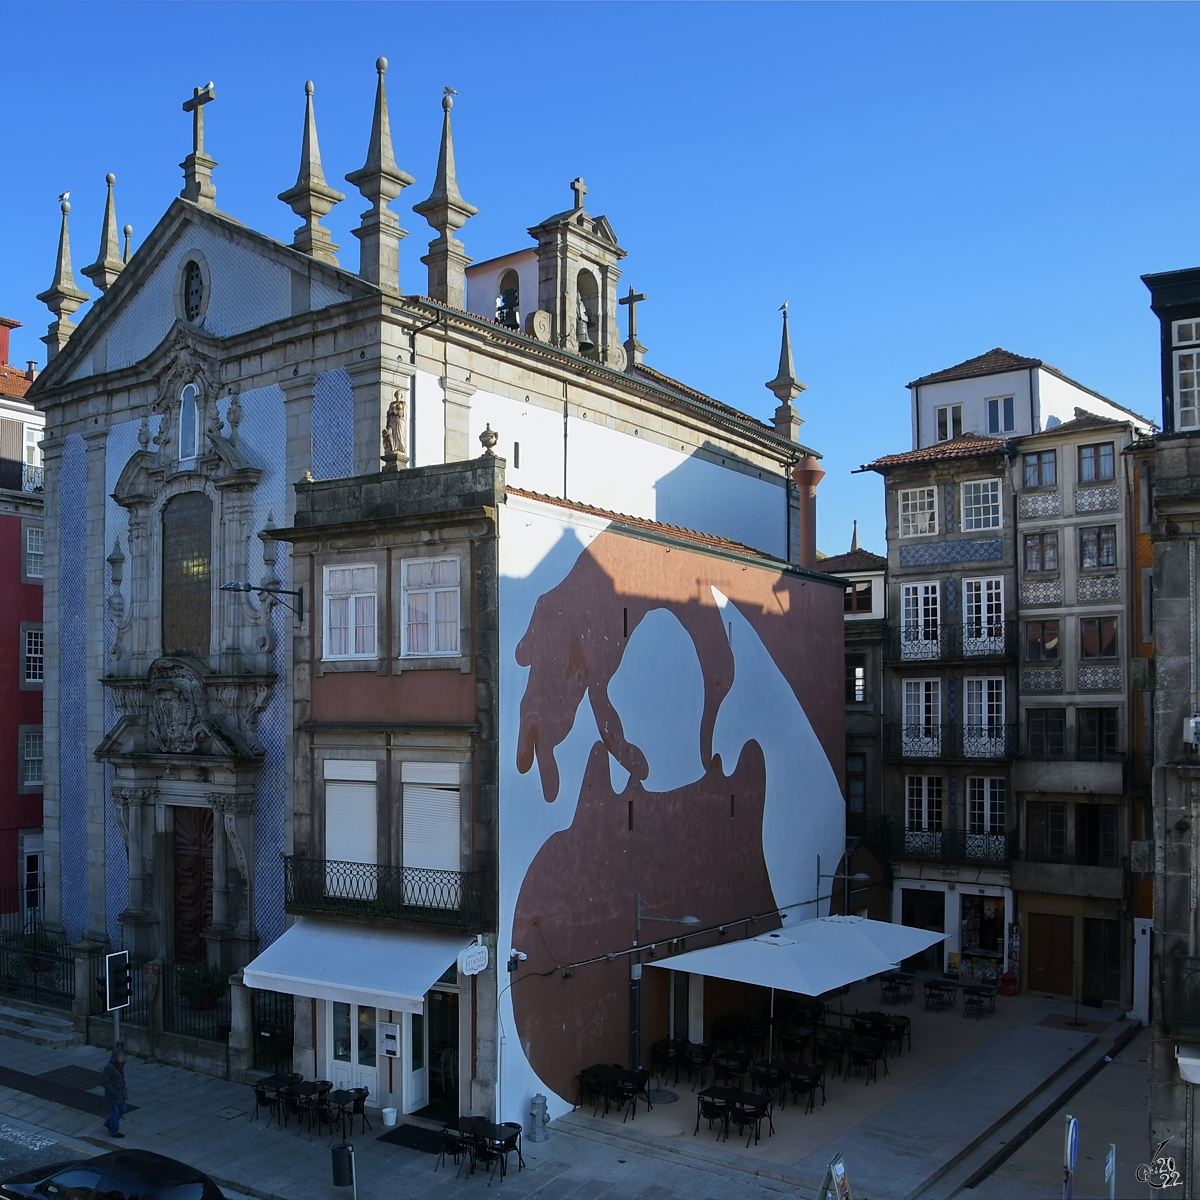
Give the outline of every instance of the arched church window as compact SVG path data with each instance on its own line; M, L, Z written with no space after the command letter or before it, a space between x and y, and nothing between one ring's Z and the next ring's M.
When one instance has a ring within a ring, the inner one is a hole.
M212 559L212 502L204 492L194 491L181 494L168 501L162 511L162 646L164 655L185 655L208 656L211 636Z
M184 276L184 309L186 318L189 322L198 320L203 309L204 289L203 278L200 266L196 261L191 260L185 265Z
M499 294L497 302L496 319L498 323L516 329L520 328L520 281L516 270L508 269L501 277L499 284Z
M198 390L194 384L188 384L182 389L180 401L179 428L179 457L181 461L195 458L198 451L199 431Z
M576 339L580 352L585 354L594 350L597 344L599 328L599 293L595 278L589 271L584 270L577 273L577 296Z

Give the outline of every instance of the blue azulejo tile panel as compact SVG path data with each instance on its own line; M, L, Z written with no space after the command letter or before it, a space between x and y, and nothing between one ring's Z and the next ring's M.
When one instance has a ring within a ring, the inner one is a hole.
M1104 486L1106 487L1079 489L1076 493L1075 501L1076 513L1082 513L1118 509L1119 503L1118 490L1116 486Z
M1048 580L1038 581L1024 581L1021 590L1021 601L1023 605L1057 605L1062 603L1062 585L1060 580Z
M1118 600L1121 594L1119 577L1115 576L1085 577L1078 579L1078 598L1079 602Z
M1061 692L1063 683L1063 677L1061 668L1047 669L1030 668L1022 671L1022 692Z
M1080 691L1090 690L1117 691L1121 690L1122 682L1122 674L1120 666L1102 667L1084 667L1080 666L1078 674L1078 687Z
M959 562L993 561L1001 559L1003 554L1002 538L990 538L932 542L900 546L900 566L913 567Z
M354 473L354 410L353 393L348 373L343 369L318 374L313 393L311 437L312 443L312 472L315 479L346 478Z
M87 879L88 861L87 824L86 635L87 464L85 442L78 433L65 438L59 464L59 601L58 624L59 673L59 790L60 858L63 921L69 938L77 942L87 929Z
M1061 515L1061 496L1059 492L1035 493L1022 495L1019 502L1021 518L1051 517Z

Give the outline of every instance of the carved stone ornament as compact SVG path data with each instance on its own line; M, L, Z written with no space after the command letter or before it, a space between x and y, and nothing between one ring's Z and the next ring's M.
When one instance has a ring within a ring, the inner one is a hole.
M214 391L209 381L218 377L218 369L214 360L200 351L193 343L186 330L178 328L173 341L174 357L170 367L160 381L158 398L152 407L152 412L162 413L163 419L154 441L159 448L159 463L166 463L174 459L174 445L177 434L179 398L184 387L191 382L197 387L197 402L201 415L201 429L208 434L221 434L221 422L213 399Z
M387 410L385 427L382 432L382 441L385 455L401 456L406 454L405 433L405 426L407 418L407 402L401 398L400 392L397 391Z
M151 739L166 753L187 754L200 752L212 736L212 723L209 716L204 685L196 672L183 663L172 659L159 659L151 667L149 678L149 705L148 728Z

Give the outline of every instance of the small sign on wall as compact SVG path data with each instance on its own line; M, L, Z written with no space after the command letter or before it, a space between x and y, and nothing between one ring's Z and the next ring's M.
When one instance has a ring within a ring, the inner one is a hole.
M398 1024L381 1022L379 1026L380 1048L380 1055L391 1058L396 1058L400 1056L399 1046L400 1028Z
M479 974L487 968L489 961L489 954L487 946L482 944L473 944L460 952L457 962L459 972L465 976L474 976Z

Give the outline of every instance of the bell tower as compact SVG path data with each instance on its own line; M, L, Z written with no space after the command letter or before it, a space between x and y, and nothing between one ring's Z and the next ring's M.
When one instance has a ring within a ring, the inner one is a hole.
M625 256L606 217L593 217L583 208L587 189L581 177L571 183L575 201L572 209L553 215L528 231L537 242L538 274L538 307L551 315L551 340L563 349L590 358L618 370L624 370L627 358L618 329L617 283L621 273L617 263Z

